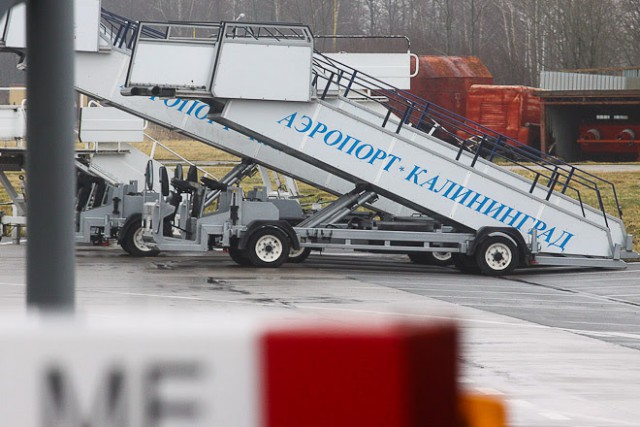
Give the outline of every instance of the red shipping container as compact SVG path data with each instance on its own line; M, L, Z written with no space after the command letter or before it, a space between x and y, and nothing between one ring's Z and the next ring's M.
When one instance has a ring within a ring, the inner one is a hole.
M501 134L525 144L536 148L540 148L540 130L541 112L540 99L533 94L534 88L523 86L477 85L472 85L468 91L466 114L468 119Z
M425 55L419 57L419 63L418 76L411 78L411 93L461 116L466 116L467 95L471 86L475 84L489 85L493 83L493 77L484 64L476 57L435 56Z

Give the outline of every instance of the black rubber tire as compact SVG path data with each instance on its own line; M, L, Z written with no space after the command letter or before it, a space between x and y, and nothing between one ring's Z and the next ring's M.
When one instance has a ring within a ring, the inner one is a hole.
M172 222L168 217L164 219L163 224L163 236L170 237L174 236L173 235L173 229Z
M295 264L304 262L309 256L311 252L311 248L300 248L300 250L297 250L291 249L290 252L287 262L291 263L295 263Z
M280 266L288 260L290 251L290 246L288 236L282 231L276 228L269 227L256 230L251 236L246 247L246 252L252 266L261 267L275 268Z
M423 265L446 266L453 263L453 257L451 252L415 252L407 254L409 258L413 263Z
M476 262L481 273L485 275L498 276L509 274L519 265L519 255L517 245L509 238L502 236L488 236L481 242L476 251Z
M234 247L230 247L227 252L232 260L236 263L242 266L252 266L251 262L248 257L247 253Z
M463 273L468 274L477 274L481 271L478 266L474 257L465 254L457 253L453 253L452 256L452 260L455 267Z
M128 225L123 230L124 234L119 239L119 243L124 250L131 255L137 257L152 257L157 256L161 251L157 249L147 247L141 243L142 223L142 217L132 219Z

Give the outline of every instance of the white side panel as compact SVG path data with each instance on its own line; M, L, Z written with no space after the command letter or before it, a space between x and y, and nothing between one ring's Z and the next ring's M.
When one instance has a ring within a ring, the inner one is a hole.
M309 101L311 94L311 78L312 46L287 46L240 43L224 40L213 81L212 93L215 97L224 98L302 101Z
M284 146L300 158L321 163L320 167L340 174L353 182L365 181L400 198L417 204L477 230L484 226L515 227L529 240L531 231L537 228L543 252L611 257L612 251L609 230L599 223L594 224L580 215L556 206L519 188L521 177L506 179L504 173L497 179L492 171L498 167L483 172L455 161L456 147L450 146L448 156L439 153L445 146L441 143L415 134L411 139L380 130L356 117L318 103L271 103L235 100L228 103L222 115L225 120L256 132L279 146ZM624 243L619 229L615 229L615 243ZM438 151L430 149L431 144L440 147Z
M4 42L5 30L6 30L8 15L6 10L3 15L0 19L0 33L1 41Z
M259 322L236 316L193 318L190 322L164 315L138 317L123 313L109 315L104 313L96 317L74 322L68 319L37 319L39 323L3 319L0 340L3 350L0 355L0 425L26 427L100 425L120 426L169 425L256 427L260 425L261 399L259 338L261 327ZM170 409L190 405L194 410L191 414Z
M77 51L98 52L99 48L99 30L101 14L100 0L75 0L75 12L74 35L75 48Z
M216 50L216 44L195 43L171 44L160 41L140 40L137 46L131 69L131 74L127 83L132 86L166 86L199 89L209 89Z
M100 15L101 7L100 0L75 0L74 16L75 20L74 32L75 48L78 51L97 52L99 44L99 35ZM8 26L5 41L6 47L18 49L26 49L26 7L24 3L20 3L9 10Z
M112 107L105 107L101 108L93 107L83 107L81 111L80 122L80 140L83 142L142 142L144 139L144 120L132 115Z
M26 128L25 115L23 110L13 107L2 106L0 109L0 139L9 140L19 138L24 138L26 135Z
M24 49L26 46L26 5L22 3L15 6L8 11L7 27L5 39L5 46L11 48Z
M361 72L365 73L399 89L410 90L410 71L411 57L409 53L331 53L326 56ZM353 89L361 89L356 84Z

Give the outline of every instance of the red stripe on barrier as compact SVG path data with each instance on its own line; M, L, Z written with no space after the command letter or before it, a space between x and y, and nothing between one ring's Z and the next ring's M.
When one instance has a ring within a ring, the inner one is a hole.
M263 339L263 375L264 427L454 427L457 422L457 345L456 328L452 325L400 325L344 330L334 328L311 328L302 330L269 332Z

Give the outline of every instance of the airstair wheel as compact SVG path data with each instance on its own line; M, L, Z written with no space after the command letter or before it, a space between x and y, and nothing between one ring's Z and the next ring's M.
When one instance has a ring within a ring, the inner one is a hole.
M159 250L150 246L144 241L143 237L142 214L133 214L120 232L119 243L124 250L131 255L137 257L150 257L157 256L160 252Z
M278 229L269 227L260 229L254 232L250 239L246 248L248 257L252 264L257 267L278 267L288 260L290 252L290 246L288 236L282 231Z
M301 247L297 250L292 248L290 251L287 262L292 263L301 263L306 260L309 256L311 252L310 248Z
M509 274L518 266L519 261L519 257L517 245L509 238L502 236L487 236L480 244L476 251L476 263L481 273L486 275L497 276Z
M228 248L228 253L230 257L233 261L241 266L250 266L251 262L247 256L247 253L244 251L232 246L232 247Z

